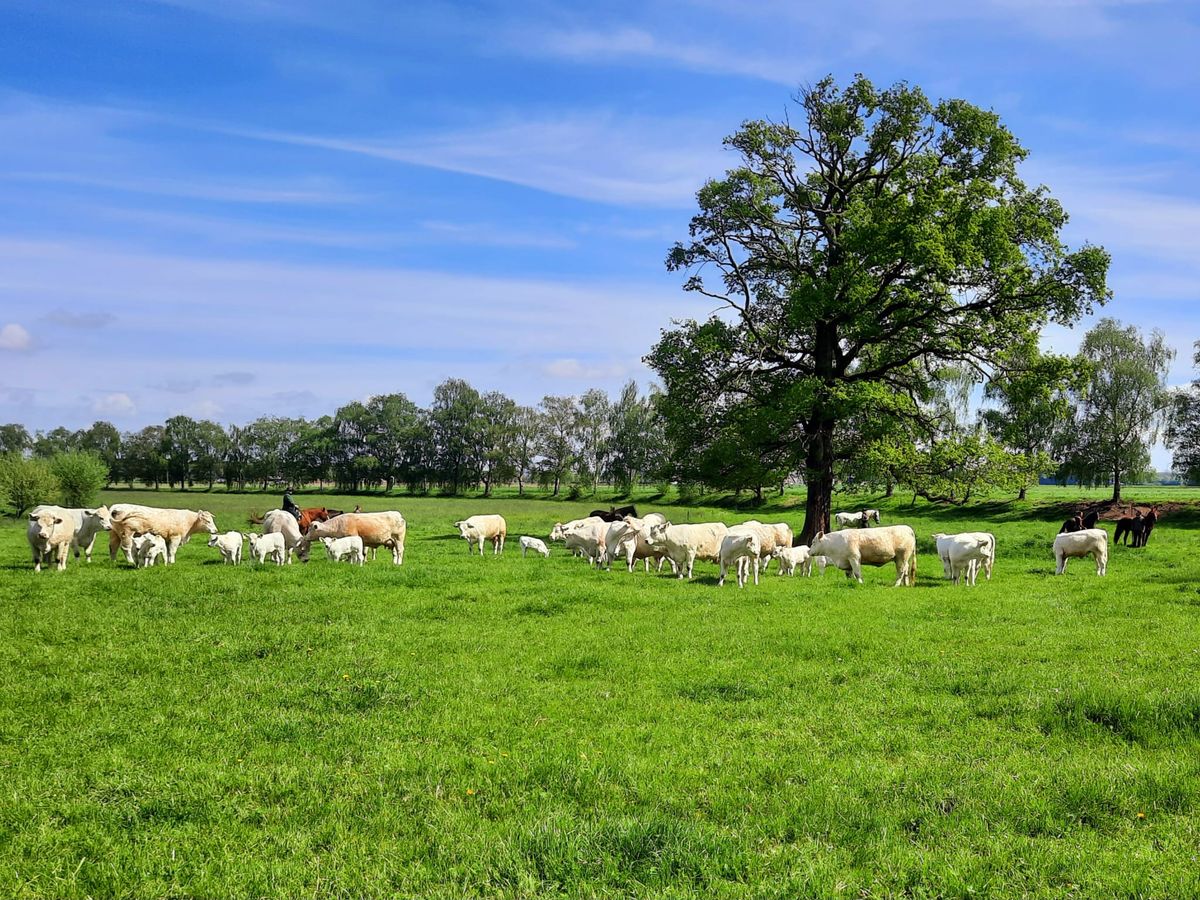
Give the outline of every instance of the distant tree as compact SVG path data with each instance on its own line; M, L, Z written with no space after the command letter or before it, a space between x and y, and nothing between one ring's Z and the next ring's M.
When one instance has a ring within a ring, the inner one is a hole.
M576 409L574 398L567 396L548 396L544 397L540 404L542 432L538 447L538 452L542 462L541 469L547 484L553 487L553 495L557 496L563 479L570 473L574 458L574 448Z
M57 498L59 487L48 461L39 457L26 458L18 453L10 452L0 457L0 496L6 504L14 508L17 517L23 516L27 510L41 503L53 503Z
M193 480L192 467L199 453L198 426L196 421L184 415L169 417L164 424L162 452L166 460L168 484L178 482L181 490L186 490Z
M230 424L226 432L227 440L223 471L223 477L229 490L245 491L249 458L249 453L245 428Z
M50 459L50 468L59 486L59 492L64 506L76 508L94 506L100 491L109 483L109 471L103 460L93 451L73 451L59 454Z
M611 451L611 404L605 391L593 388L585 392L579 399L576 409L574 427L578 459L583 463L584 473L590 478L593 495L605 472L607 461Z
M260 483L263 491L267 491L272 482L284 481L284 461L292 444L296 440L306 424L304 420L273 416L263 416L250 423L242 430L241 439L246 455L246 478Z
M807 492L803 540L828 527L835 476L837 429L881 387L900 394L920 392L922 374L952 361L987 371L1005 349L1026 341L1048 321L1069 323L1106 298L1107 253L1096 247L1070 251L1058 236L1068 216L1044 188L1028 189L1016 172L1026 152L994 113L955 99L932 104L920 90L903 83L879 91L861 75L841 90L831 77L799 92L800 122L747 121L725 144L740 155L739 166L699 190L689 239L669 252L668 269L688 272L684 288L722 306L707 322L685 321L665 333L647 358L676 402L701 413L706 407L763 403L788 439L801 443ZM687 372L681 361L694 359L704 366L698 374Z
M1014 490L1023 483L1025 460L1024 454L1011 452L993 438L969 433L953 433L924 444L897 444L892 446L893 458L888 462L898 481L916 495L932 502L962 506L972 500L996 491L1007 492Z
M367 404L369 427L366 443L370 453L379 462L379 472L385 482L385 490L390 492L398 481L407 481L411 475L408 470L412 463L414 441L421 424L421 409L401 393L373 396Z
M467 381L451 378L435 387L429 413L438 457L439 480L454 493L458 493L464 486L478 482L479 468L477 432L480 426L480 395Z
M1198 374L1188 387L1173 393L1170 419L1166 434L1166 442L1173 450L1173 467L1176 473L1189 484L1200 484L1200 340L1194 344L1193 362Z
M1075 476L1081 483L1095 486L1112 483L1112 501L1121 501L1122 484L1131 476L1144 476L1150 468L1149 448L1167 421L1172 398L1165 385L1174 352L1166 343L1162 332L1155 330L1147 342L1135 326L1124 326L1113 318L1104 318L1085 335L1076 363L1088 376L1075 396L1075 413L1059 437L1063 457L1062 476Z
M299 429L296 437L289 447L282 464L285 478L295 484L317 482L322 485L331 477L338 454L337 445L337 425L333 416L323 416L313 421L304 423Z
M515 402L502 393L493 391L483 394L480 399L477 431L479 444L476 455L481 464L481 476L485 496L490 494L493 484L514 477L514 468L512 462L515 424L517 409Z
M76 433L62 426L55 428L49 432L44 433L39 431L34 439L32 446L33 455L42 458L48 458L57 454L69 452L78 448L78 439Z
M167 477L167 467L166 458L163 452L164 430L163 426L148 426L135 433L126 434L122 439L124 476L131 486L134 480L153 485L155 490L159 489L161 481Z
M991 434L1004 445L1022 455L1023 463L1019 474L1018 499L1025 500L1028 486L1038 483L1040 477L1053 471L1056 466L1050 455L1056 438L1071 417L1072 402L1068 392L1072 386L1078 387L1079 369L1073 360L1064 356L1041 353L1036 344L1028 343L1018 346L1003 358L1002 365L985 385L984 397L998 404L981 412L981 419Z
M631 380L625 384L616 400L612 403L609 418L609 469L615 485L622 491L629 491L638 481L646 478L654 469L664 450L664 440L659 413L655 409L653 396L641 397L636 383Z
M32 448L33 441L28 431L23 425L16 423L0 424L0 455L6 455L10 453L24 454Z
M533 476L538 450L538 441L542 426L540 413L532 407L518 406L513 413L511 439L509 444L510 468L517 481L519 495L523 495L525 481Z
M118 481L121 476L121 434L112 423L105 421L96 421L88 429L78 432L76 436L76 443L79 449L94 452L108 468L110 483Z
M195 423L195 445L191 465L191 476L197 481L207 482L209 491L213 489L214 484L224 471L225 457L229 450L230 444L228 436L223 428L217 423L210 420L201 420Z

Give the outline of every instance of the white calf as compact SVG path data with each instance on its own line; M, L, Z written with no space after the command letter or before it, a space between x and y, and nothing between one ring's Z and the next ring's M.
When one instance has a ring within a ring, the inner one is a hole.
M268 557L274 560L277 565L283 565L288 555L285 539L282 533L277 532L269 534L250 533L248 537L251 547L252 556L260 564L264 564Z
M744 587L749 569L753 565L754 583L759 584L759 559L761 551L761 542L758 534L754 531L744 531L738 532L731 530L721 539L719 554L720 575L718 582L719 586L723 585L728 566L732 563L737 567L738 588Z
M550 553L549 549L543 541L537 538L529 536L520 536L519 543L522 549L522 556L524 557L528 551L532 550L536 553L540 554L544 557L548 557Z
M325 547L327 555L333 561L346 561L352 564L363 565L365 560L365 554L364 545L361 537L356 534L339 538L325 537L320 539Z
M244 536L239 532L231 531L221 535L211 535L207 546L219 548L223 564L239 565L242 553Z
M778 574L792 576L798 567L803 575L810 576L813 559L810 549L806 544L795 547L788 547L778 546L772 553L772 558L778 560L780 568Z
M147 532L135 535L132 540L135 567L140 568L152 567L158 559L162 559L165 566L168 561L168 544L164 538L156 534Z

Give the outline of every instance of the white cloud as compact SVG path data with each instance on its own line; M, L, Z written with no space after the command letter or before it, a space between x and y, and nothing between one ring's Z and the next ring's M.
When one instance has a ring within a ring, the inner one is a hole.
M685 70L723 75L747 76L795 88L801 79L814 73L819 67L816 63L793 56L773 57L762 52L747 53L744 48L721 47L664 40L641 28L626 26L607 30L548 31L539 35L524 27L510 40L511 46L524 52L539 52L556 57L586 62L613 63L636 60L665 63Z
M196 418L205 419L217 419L221 414L223 410L222 406L210 399L204 399L195 404L191 408L191 415Z
M124 416L133 415L137 410L136 405L127 393L119 392L105 394L92 402L92 412L101 415Z
M31 335L24 327L16 323L9 323L0 328L0 350L17 351L26 351L32 348L33 342Z

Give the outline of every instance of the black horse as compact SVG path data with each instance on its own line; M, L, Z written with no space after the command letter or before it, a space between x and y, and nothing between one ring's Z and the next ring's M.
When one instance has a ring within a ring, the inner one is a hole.
M1140 509L1134 517L1123 517L1118 520L1114 534L1113 544L1122 543L1128 544L1130 536L1135 540L1133 546L1137 547L1137 536L1141 528L1144 517Z
M1078 514L1070 519L1065 521L1060 529L1059 534L1073 532L1081 530L1085 527L1083 523L1083 517Z
M1133 547L1143 547L1147 545L1149 537L1157 521L1157 507L1151 507L1149 513L1136 522L1131 532L1133 539Z

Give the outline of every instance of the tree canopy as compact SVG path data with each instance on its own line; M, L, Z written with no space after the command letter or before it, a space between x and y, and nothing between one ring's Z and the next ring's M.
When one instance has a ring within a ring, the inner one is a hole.
M920 89L902 83L880 90L860 75L842 90L830 77L797 93L801 122L748 121L725 144L740 156L740 165L700 189L688 241L677 244L667 258L668 269L687 273L684 289L718 302L718 311L705 321L687 320L666 332L647 358L678 406L695 411L744 403L767 407L778 420L777 441L801 444L808 492L804 538L827 528L836 468L834 441L838 425L870 404L919 408L930 374L947 362L986 372L998 365L1004 350L1027 341L1046 322L1070 323L1107 298L1108 254L1096 246L1070 250L1058 236L1068 217L1045 187L1027 188L1016 169L1027 153L994 113L957 99L932 103Z

